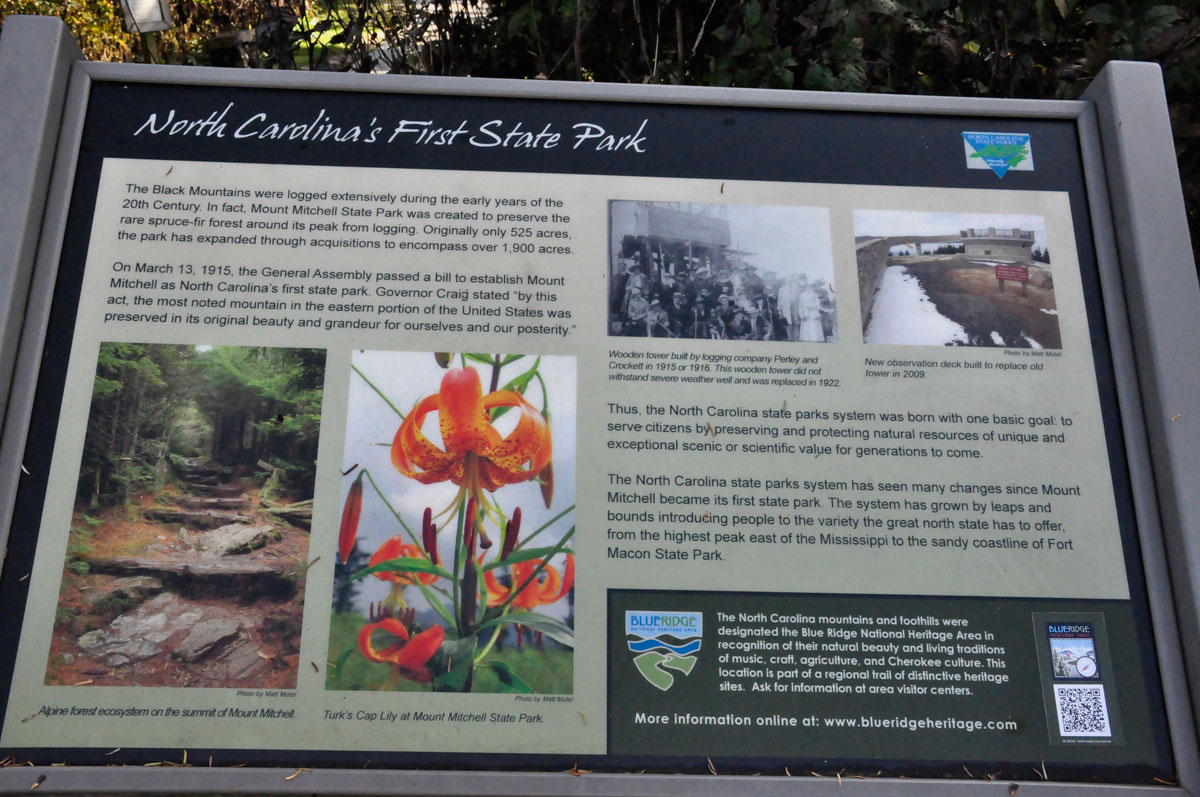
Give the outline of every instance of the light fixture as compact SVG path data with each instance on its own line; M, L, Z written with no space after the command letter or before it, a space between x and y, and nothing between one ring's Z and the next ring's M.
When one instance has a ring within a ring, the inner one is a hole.
M167 30L174 27L168 0L120 0L126 31L143 34Z

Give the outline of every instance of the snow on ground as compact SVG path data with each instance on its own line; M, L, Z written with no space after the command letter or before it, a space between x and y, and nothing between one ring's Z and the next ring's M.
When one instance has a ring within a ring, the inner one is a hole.
M903 266L891 266L885 270L876 293L871 312L871 321L865 334L865 343L876 343L916 345L946 345L957 342L968 343L968 336L962 326L941 315L914 277Z
M991 339L994 344L998 346L1006 346L1005 342L1002 336L996 331L992 331L990 334Z
M1039 308L1040 312L1051 315L1057 315L1056 309Z
M1026 335L1022 335L1028 343L1031 349L1042 349L1043 347L1040 343Z
M969 261L976 264L989 266L1008 265L1019 262L1014 260L983 260L973 259Z

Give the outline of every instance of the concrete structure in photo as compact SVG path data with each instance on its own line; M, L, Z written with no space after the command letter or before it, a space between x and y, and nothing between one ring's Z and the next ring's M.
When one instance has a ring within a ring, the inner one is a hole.
M964 240L965 232L956 235L892 237L859 236L855 238L860 301L861 321L865 330L874 300L875 294L885 269L891 249L898 245L914 246L919 253L922 243L958 243Z
M965 249L965 255L972 257L987 257L995 259L1032 262L1032 249L1035 237L1033 232L1019 229L1000 229L991 227L975 229L969 228L961 231L961 241Z

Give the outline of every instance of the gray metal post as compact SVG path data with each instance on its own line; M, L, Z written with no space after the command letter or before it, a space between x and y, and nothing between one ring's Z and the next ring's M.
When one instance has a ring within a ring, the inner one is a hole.
M1084 96L1096 105L1114 226L1152 463L1189 679L1192 684L1200 683L1200 490L1196 490L1196 476L1200 471L1200 374L1194 345L1200 334L1200 297L1160 68L1153 63L1113 62L1104 69ZM1200 695L1192 688L1193 709L1200 708Z
M7 18L0 40L0 100L6 112L0 115L0 182L6 189L0 201L0 427L2 431L32 271L39 241L45 203L71 65L84 57L63 22L58 18L14 15Z

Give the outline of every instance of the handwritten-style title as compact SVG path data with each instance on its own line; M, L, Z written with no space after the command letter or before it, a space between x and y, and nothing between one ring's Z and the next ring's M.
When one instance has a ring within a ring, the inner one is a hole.
M406 119L384 123L374 116L367 125L341 125L323 109L307 120L281 120L259 111L239 121L234 113L235 102L202 118L185 118L174 109L150 113L133 135L209 138L374 144L378 143L441 147L459 145L479 148L554 149L562 146L584 151L645 153L647 119L643 119L635 129L613 130L591 121L580 121L561 131L552 123L528 126L524 122L495 119L474 123L465 119L447 125L432 119Z

